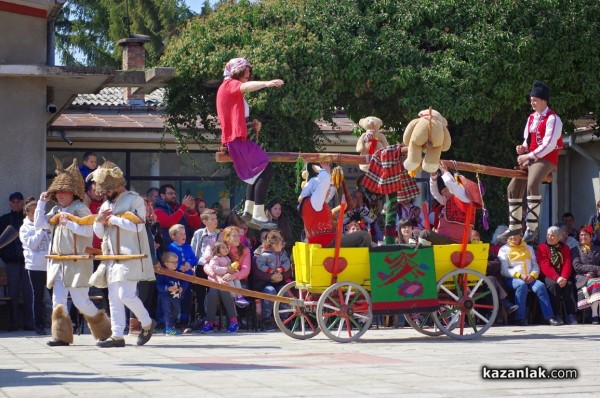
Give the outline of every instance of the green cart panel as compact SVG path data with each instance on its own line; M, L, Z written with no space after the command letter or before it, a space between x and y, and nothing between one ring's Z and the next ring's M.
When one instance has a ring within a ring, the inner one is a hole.
M437 310L439 306L437 291L437 282L434 261L434 256L432 247L415 249L410 247L399 245L388 245L370 249L370 267L372 306L374 311L421 312L428 312Z

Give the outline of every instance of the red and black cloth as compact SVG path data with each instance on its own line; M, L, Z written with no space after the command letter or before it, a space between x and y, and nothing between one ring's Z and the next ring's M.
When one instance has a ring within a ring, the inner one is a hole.
M387 194L398 193L397 201L401 201L409 200L418 196L420 192L415 179L409 176L407 170L404 168L403 163L406 157L401 152L402 145L398 144L394 144L380 149L371 156L368 170L362 181L363 186L370 191L379 194Z

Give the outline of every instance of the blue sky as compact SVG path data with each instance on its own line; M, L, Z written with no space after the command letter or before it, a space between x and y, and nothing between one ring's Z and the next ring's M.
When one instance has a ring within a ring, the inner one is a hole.
M202 0L185 0L185 2L194 12L199 13L202 5L204 1ZM211 1L211 3L214 3L216 1Z

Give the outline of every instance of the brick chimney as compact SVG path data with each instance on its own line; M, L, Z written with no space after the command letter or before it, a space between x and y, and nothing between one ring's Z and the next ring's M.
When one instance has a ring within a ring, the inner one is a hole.
M150 41L150 37L145 35L139 35L135 34L128 38L120 39L117 43L118 45L123 47L122 68L124 70L145 70L145 61L146 55L144 47L144 44ZM132 94L132 88L128 87L124 89L124 97L128 104L133 105L144 105L145 101L144 94Z

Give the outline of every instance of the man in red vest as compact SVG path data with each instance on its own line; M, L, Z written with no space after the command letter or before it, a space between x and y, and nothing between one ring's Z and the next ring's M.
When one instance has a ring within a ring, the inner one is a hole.
M542 200L540 189L541 183L557 167L559 151L563 148L561 136L562 130L562 122L560 118L548 105L550 90L545 84L539 81L534 81L530 96L530 103L534 111L529 117L524 130L524 142L516 147L517 161L520 167L528 170L527 180L513 178L508 186L509 216L509 229L500 237L505 238L521 233L523 197L527 191L527 217L526 222L527 228L522 239L526 242L532 242L537 235L538 223Z

